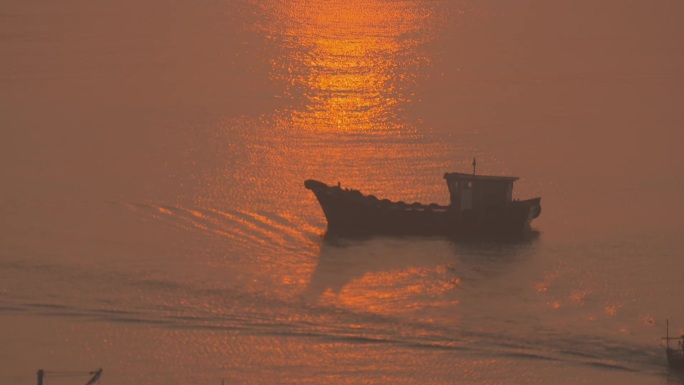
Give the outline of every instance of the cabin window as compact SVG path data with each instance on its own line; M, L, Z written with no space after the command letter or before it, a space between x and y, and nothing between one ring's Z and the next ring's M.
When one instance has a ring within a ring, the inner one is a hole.
M472 189L472 183L473 182L469 181L465 183L464 188L465 189Z

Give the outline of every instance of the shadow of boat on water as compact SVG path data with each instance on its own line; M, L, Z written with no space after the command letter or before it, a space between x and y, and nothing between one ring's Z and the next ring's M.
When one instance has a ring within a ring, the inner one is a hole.
M310 279L307 289L307 296L312 299L318 298L328 291L338 295L349 284L370 274L400 272L415 268L440 272L432 277L447 283L460 281L463 270L477 270L483 272L485 276L495 276L509 266L518 263L521 255L528 255L539 238L539 233L535 232L532 238L522 241L461 241L442 236L424 237L405 237L383 236L361 237L344 237L326 233L321 240L318 262Z
M541 233L533 229L527 238L520 240L478 241L465 241L451 240L449 243L451 247L455 262L461 272L468 271L478 272L480 276L495 277L506 272L516 265L524 262L533 253L540 238Z

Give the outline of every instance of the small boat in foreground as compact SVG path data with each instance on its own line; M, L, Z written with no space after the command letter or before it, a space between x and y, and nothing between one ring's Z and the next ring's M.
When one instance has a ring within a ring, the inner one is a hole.
M92 376L86 385L93 385L99 382L103 371L101 368L97 370L90 372L66 371L68 372L56 371L46 371L42 369L37 371L37 385L44 385L44 379L46 376L63 377L68 377L83 376L88 375Z
M304 186L314 193L322 208L328 223L328 233L355 236L380 235L442 235L459 238L474 239L486 238L525 239L529 233L531 221L539 216L541 212L540 198L521 200L512 200L513 182L520 178L507 176L491 176L459 173L444 173L450 195L450 204L446 206L435 204L393 202L387 199L379 199L372 195L365 195L357 190L344 189L339 185L331 186L316 180L306 180Z
M672 369L682 372L684 372L684 335L677 337L669 337L669 319L666 323L666 336L662 339L666 340L666 344L665 349L669 367ZM679 340L677 349L669 347L669 340Z

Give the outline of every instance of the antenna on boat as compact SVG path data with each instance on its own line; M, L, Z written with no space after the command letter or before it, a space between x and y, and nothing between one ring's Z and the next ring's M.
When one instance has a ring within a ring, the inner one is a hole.
M477 174L476 173L476 159L474 156L472 165L473 167L473 175Z

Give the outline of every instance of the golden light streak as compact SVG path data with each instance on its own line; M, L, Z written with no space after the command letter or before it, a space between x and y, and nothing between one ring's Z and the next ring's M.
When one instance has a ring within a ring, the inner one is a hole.
M362 131L368 132L401 129L400 107L411 100L405 89L415 80L420 67L429 63L429 58L420 51L419 46L432 35L430 31L438 24L436 14L425 6L415 2L388 2L381 0L356 1L340 0L303 0L283 3L265 1L259 5L274 17L266 28L269 38L280 43L283 49L280 55L272 60L274 80L287 86L289 96L301 95L302 103L289 111L289 124L298 129L333 132Z
M375 272L369 272L362 277L351 281L336 295L330 289L321 297L326 300L357 311L361 311L387 314L406 311L419 310L425 305L425 298L429 296L431 307L439 303L445 306L458 304L458 302L447 298L444 294L458 286L459 280L435 279L436 276L441 276L442 269L438 267L433 268L417 267L408 267L402 270Z

